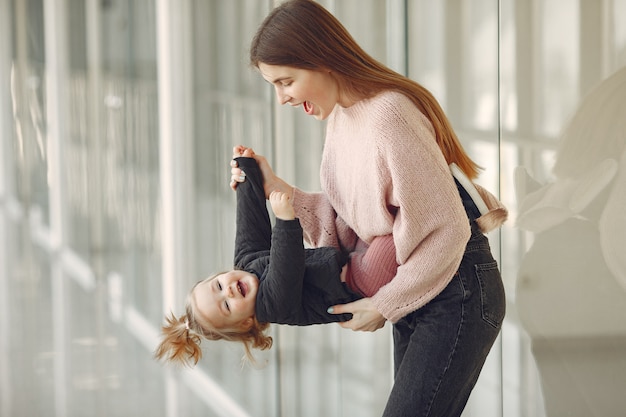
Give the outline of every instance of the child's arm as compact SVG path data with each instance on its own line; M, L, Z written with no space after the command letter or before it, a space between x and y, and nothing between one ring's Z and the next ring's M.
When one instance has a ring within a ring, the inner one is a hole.
M295 213L288 194L278 191L272 191L268 197L273 211L276 216L276 223L273 229L269 264L264 277L265 290L262 299L257 298L257 317L262 317L266 314L270 321L280 323L299 323L302 314L303 302L302 298L305 267L305 254L302 231L299 221L295 217Z
M272 209L276 217L282 220L295 220L295 212L289 196L285 193L278 191L272 191L270 194L269 199Z
M277 323L296 323L300 321L303 307L303 289L305 269L305 252L301 227L298 219L290 220L284 220L277 218L273 231L270 258L263 281L265 288L263 299L257 298L257 313L262 308L270 315L271 321Z

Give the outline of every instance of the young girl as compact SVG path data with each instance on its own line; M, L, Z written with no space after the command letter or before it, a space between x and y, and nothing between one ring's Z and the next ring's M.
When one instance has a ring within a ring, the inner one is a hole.
M383 416L460 416L501 327L505 309L505 298L501 277L484 232L499 226L506 217L506 210L494 196L469 181L477 177L478 167L465 152L438 102L423 86L376 61L359 46L339 21L318 3L310 0L291 0L278 5L264 20L251 43L250 62L274 88L279 103L302 108L306 114L327 122L320 172L322 193L306 193L288 184L273 173L266 160L256 155L264 176L266 192L278 189L290 196L308 242L313 246L324 245L329 235L341 242L344 223L366 242L372 242L375 237L392 233L399 265L395 277L371 296L333 307L335 313L353 313L353 318L340 325L355 330L373 331L382 327L387 320L393 323L395 379ZM481 199L469 198L450 173L449 165L454 163ZM233 168L233 187L237 187L237 168ZM482 212L474 201L485 202Z
M274 191L269 196L270 205L276 217L276 223L273 231L267 210L262 177L255 159L245 157L235 159L245 174L245 180L237 189L237 219L235 247L235 270L217 274L195 284L188 296L185 312L181 317L169 316L163 328L163 339L155 353L155 357L185 364L196 364L201 357L200 339L238 341L243 343L247 357L252 360L251 348L270 349L273 340L265 333L271 323L303 326L349 320L352 314L331 315L327 310L332 305L351 302L368 295L367 288L359 287L358 283L363 281L388 282L396 273L395 251L392 237L386 236L375 240L370 246L359 244L362 249L351 256L350 262L346 265L346 255L336 247L305 249L303 245L303 234L289 197L280 191ZM373 275L367 280L361 279L362 274ZM250 149L245 155L251 155Z

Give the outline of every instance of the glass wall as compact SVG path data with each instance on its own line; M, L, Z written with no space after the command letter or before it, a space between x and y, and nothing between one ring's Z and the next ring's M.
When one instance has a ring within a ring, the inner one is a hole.
M514 217L503 231L503 270L506 274L513 309L509 309L509 329L504 330L503 366L505 382L505 415L587 416L592 415L618 416L626 406L621 388L626 381L623 309L626 301L625 268L626 253L620 237L624 229L623 200L616 197L624 187L626 86L626 41L624 30L626 1L551 0L538 2L502 1L501 58L501 170L502 193Z
M0 0L0 415L119 416L147 414L154 416L381 416L392 382L391 325L373 333L352 332L333 325L304 327L272 326L273 348L255 355L260 366L241 366L242 347L228 342L204 342L202 360L193 370L164 366L151 359L165 313L182 313L187 292L196 281L232 265L235 195L229 188L231 147L242 143L267 156L278 174L304 190L317 191L325 125L288 106L278 106L271 87L247 63L248 46L256 28L277 0L197 0L182 2L163 0ZM625 338L626 268L624 208L626 115L626 0L442 0L320 0L374 57L428 87L442 104L471 157L485 169L477 182L498 195L511 212L508 223L488 236L502 271L507 297L507 318L463 416L619 416L626 407L621 391L626 384Z

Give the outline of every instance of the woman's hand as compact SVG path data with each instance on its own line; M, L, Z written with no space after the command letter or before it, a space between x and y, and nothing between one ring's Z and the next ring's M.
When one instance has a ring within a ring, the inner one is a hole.
M230 185L231 189L236 190L238 184L245 181L245 175L244 171L239 168L237 162L233 159L240 157L254 157L255 153L251 148L244 147L243 145L238 145L233 148L233 158L230 162L231 170L231 178Z
M265 197L268 198L272 191L279 191L285 194L291 199L293 196L293 187L276 175L273 171L266 158L255 153L252 149L241 145L238 145L233 148L233 158L242 157L251 157L256 160L263 176ZM237 163L234 159L230 161L231 171L231 178L230 187L235 191L238 184L245 181L245 173L238 167Z
M329 313L333 314L352 313L353 317L351 320L339 323L342 327L351 329L355 331L374 331L384 327L386 320L378 311L373 304L370 298L364 298L351 303L333 306L328 309Z

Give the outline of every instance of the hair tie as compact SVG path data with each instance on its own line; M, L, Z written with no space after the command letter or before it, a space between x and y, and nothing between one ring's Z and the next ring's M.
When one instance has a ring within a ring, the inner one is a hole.
M188 330L189 332L190 328L188 319L186 319L184 323L185 325L186 330Z

